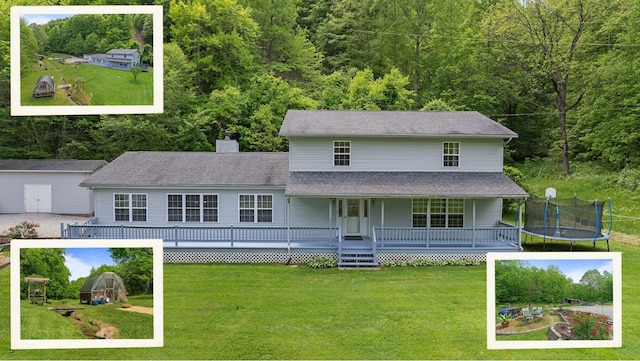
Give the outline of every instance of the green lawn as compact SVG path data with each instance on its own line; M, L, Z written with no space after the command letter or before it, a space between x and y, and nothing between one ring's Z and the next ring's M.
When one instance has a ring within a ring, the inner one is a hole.
M634 275L640 271L640 253L636 247L620 243L615 247L624 252L623 269L623 347L619 349L518 350L486 350L486 274L484 266L451 267L400 267L371 271L316 270L301 266L296 267L277 265L165 264L164 313L165 347L156 349L98 350L9 350L9 333L7 328L0 329L0 359L319 359L636 359L640 351L640 297L637 292L640 282ZM9 268L0 271L0 313L8 321L8 286Z
M149 68L148 72L139 73L135 82L132 75L129 71L112 69L86 64L75 66L46 59L43 62L48 70L41 68L34 68L21 78L21 106L56 105L63 105L70 106L74 104L68 100L65 91L57 88L63 78L69 83L74 83L74 78L84 78L83 90L91 99L91 105L153 105L153 69ZM36 99L32 98L33 87L41 75L53 75L56 86L56 94L54 98L44 98Z

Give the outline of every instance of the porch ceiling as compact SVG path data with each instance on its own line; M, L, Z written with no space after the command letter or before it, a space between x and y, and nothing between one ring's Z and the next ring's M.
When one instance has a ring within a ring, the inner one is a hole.
M293 196L356 197L429 197L467 198L526 198L528 194L503 173L493 172L291 172L284 194Z

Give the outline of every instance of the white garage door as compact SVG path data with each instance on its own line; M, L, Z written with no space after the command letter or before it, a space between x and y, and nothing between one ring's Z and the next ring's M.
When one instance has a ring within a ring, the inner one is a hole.
M52 193L50 184L25 184L24 188L25 200L25 211L28 213L52 213Z

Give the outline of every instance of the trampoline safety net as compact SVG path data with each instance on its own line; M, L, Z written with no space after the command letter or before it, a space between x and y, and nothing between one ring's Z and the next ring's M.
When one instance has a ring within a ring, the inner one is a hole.
M557 238L578 239L585 239L601 237L603 224L602 217L605 202L593 202L585 201L575 198L548 200L534 197L527 200L525 204L525 215L524 230L531 233Z

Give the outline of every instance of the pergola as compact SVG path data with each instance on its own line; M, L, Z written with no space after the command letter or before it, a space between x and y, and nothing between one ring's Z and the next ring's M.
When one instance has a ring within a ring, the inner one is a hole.
M25 278L25 282L27 282L28 286L27 294L29 303L32 303L32 298L35 298L35 295L32 295L31 290L31 284L33 283L42 284L43 286L43 305L46 304L46 286L50 279L48 278L26 277Z

